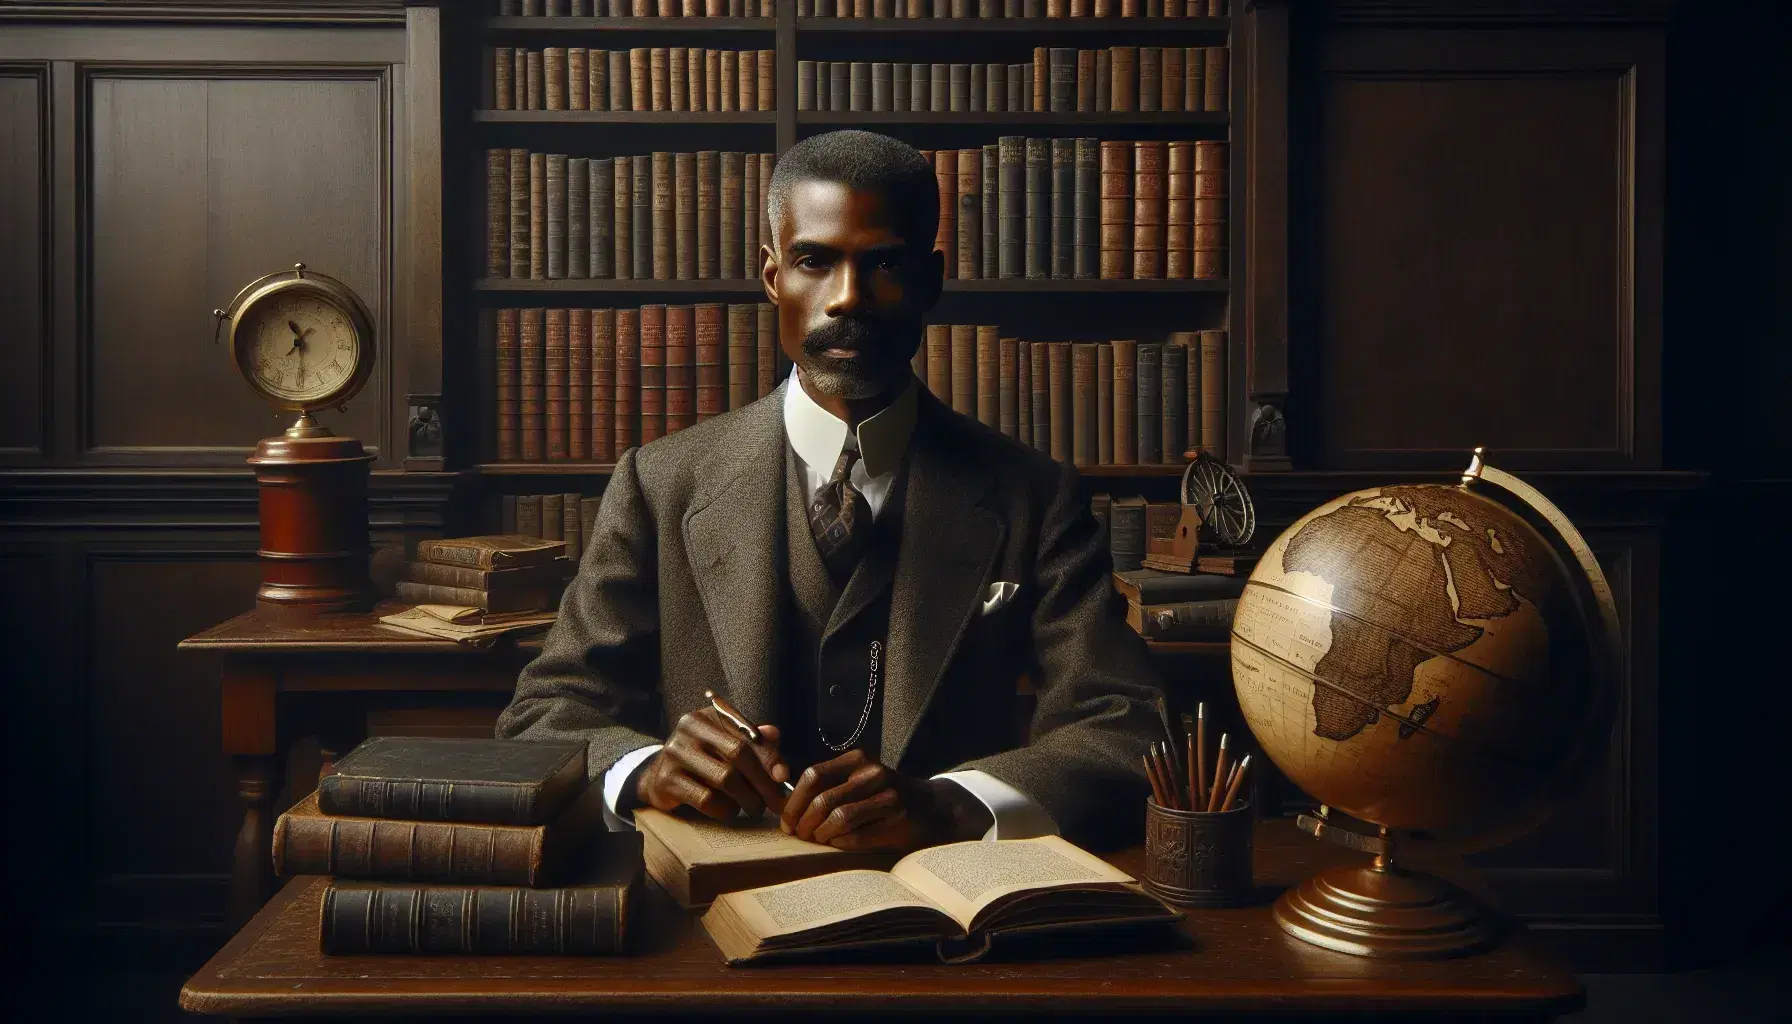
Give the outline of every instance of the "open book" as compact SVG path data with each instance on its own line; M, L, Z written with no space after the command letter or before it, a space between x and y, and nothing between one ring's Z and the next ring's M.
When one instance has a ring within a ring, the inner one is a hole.
M851 870L720 896L700 920L730 965L761 959L900 943L933 941L942 961L971 961L987 952L992 935L1180 919L1181 914L1144 891L1130 876L1055 835L1025 840L965 842L923 849L900 859L890 871Z
M772 815L719 822L689 812L674 814L643 807L634 812L634 823L642 833L646 873L685 908L706 907L719 893L779 883L853 868L887 868L896 860L895 854L879 852L847 852L784 834Z

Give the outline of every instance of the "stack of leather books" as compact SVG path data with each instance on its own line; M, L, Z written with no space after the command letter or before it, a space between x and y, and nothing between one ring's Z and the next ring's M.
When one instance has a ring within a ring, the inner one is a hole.
M600 785L589 784L584 744L482 739L375 737L340 759L315 791L279 817L273 837L274 868L277 875L328 875L320 924L320 947L326 954L609 954L625 949L629 903L643 871L639 833L605 831Z
M1237 601L1246 584L1245 576L1204 573L1174 573L1145 568L1112 573L1113 588L1127 599L1127 622L1146 639L1172 641L1224 642L1228 639Z
M549 540L517 534L453 538L418 542L416 559L406 564L404 578L396 584L397 599L411 603L464 607L492 613L547 611L557 607L565 582L576 568L565 556L566 544L561 540Z

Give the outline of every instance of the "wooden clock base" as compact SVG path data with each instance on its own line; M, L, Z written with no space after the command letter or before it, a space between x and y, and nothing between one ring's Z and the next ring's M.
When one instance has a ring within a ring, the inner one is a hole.
M255 468L259 491L261 583L256 594L259 611L281 617L305 617L334 612L364 611L373 605L374 593L369 574L368 483L371 459L357 439L328 435L311 437L296 429L283 436L263 439L248 462Z

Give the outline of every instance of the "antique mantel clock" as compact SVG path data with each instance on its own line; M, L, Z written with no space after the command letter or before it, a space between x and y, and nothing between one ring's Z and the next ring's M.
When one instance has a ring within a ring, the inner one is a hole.
M373 321L365 305L347 286L300 263L291 270L268 275L247 284L226 308L213 310L220 330L226 330L232 361L254 392L277 408L300 414L283 435L262 440L248 461L255 468L259 493L261 583L257 592L258 607L268 611L300 615L365 609L371 604L367 488L371 458L357 439L336 436L312 417L315 410L342 406L365 385L376 361Z

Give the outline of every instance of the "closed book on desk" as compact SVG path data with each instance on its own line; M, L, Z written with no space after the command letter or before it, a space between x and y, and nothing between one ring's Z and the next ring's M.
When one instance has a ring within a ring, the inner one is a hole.
M518 533L424 540L418 541L417 561L487 570L550 565L564 553L564 544L556 541L543 541L537 537Z
M630 901L640 875L640 837L629 832L603 835L585 870L574 882L560 888L418 885L333 881L323 891L319 946L325 954L600 955L624 952L627 945Z
M1228 639L1237 604L1236 598L1128 606L1128 623L1146 639L1191 642L1222 642Z
M780 883L834 871L888 867L897 857L885 852L849 852L785 835L772 817L722 823L690 815L668 813L645 807L634 812L634 821L643 837L646 873L685 908L705 906L725 892Z
M1000 935L1176 921L1182 916L1145 891L1132 877L1057 836L1020 840L958 843L924 849L899 860L890 871L852 870L720 896L701 922L730 965L776 958L807 957L887 945L932 945L941 961L960 963L980 959Z
M1139 567L1129 571L1117 571L1112 574L1113 588L1130 603L1145 605L1230 598L1235 598L1243 592L1246 580L1242 577L1204 573L1179 573Z
M497 594L507 594L539 590L544 584L555 581L557 577L551 565L485 570L462 566L413 561L406 564L404 577L412 582L451 587L458 587L484 590Z
M550 610L556 606L563 588L558 580L545 580L527 588L493 592L486 589L440 585L404 580L395 583L395 598L409 604L436 604L475 608L489 612L504 612ZM565 514L563 504L558 512L563 531Z
M494 824L535 825L551 821L586 784L586 747L581 743L462 738L372 737L336 762L336 773L319 780L318 807L327 814L398 818L423 821L464 821Z

